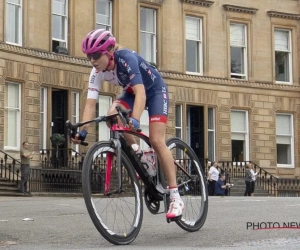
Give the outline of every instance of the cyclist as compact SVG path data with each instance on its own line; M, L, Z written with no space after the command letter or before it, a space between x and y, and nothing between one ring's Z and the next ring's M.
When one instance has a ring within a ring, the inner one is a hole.
M165 136L168 113L169 99L167 87L158 71L139 55L134 51L127 49L118 49L115 38L110 32L103 29L97 29L88 33L82 43L82 50L87 56L93 67L90 74L87 98L83 114L82 121L92 120L95 113L95 107L102 82L106 81L111 84L123 87L123 91L114 102L108 111L108 115L116 113L115 108L118 105L124 108L132 110L129 126L130 130L136 130L140 126L139 121L143 111L147 106L149 115L149 137L151 145L157 154L160 163L167 178L170 192L170 205L169 210L166 215L167 219L175 219L180 217L184 208L184 204L179 194L176 179L176 172L172 155L165 143ZM87 125L71 140L75 143L79 143L86 138L88 126ZM132 145L136 143L132 135L128 135L127 138Z

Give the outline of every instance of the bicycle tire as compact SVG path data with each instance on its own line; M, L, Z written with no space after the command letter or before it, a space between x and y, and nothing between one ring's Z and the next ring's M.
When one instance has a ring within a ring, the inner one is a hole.
M105 173L106 165L104 162L106 156L109 152L116 158L116 151L111 142L99 142L90 148L86 155L83 163L82 180L82 186L84 199L90 218L97 229L104 238L111 243L117 245L125 245L131 243L137 236L142 225L143 213L142 193L140 185L133 167L130 161L123 151L121 151L122 177L122 187L125 192L112 194L109 196L105 196ZM110 190L117 190L118 184L118 176L116 162L113 158L112 164L112 168L110 180Z
M194 151L182 140L174 137L167 140L166 143L168 147L171 151L176 163L175 164L179 164L182 168L182 169L177 165L176 170L176 174L178 189L185 206L183 212L181 219L175 222L183 229L189 232L194 232L199 230L204 224L206 220L208 209L208 196L206 183L204 173L198 158ZM184 169L185 171L181 170Z

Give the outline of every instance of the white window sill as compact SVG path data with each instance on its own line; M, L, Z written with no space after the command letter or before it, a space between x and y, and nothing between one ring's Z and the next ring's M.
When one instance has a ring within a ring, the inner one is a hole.
M7 151L20 151L20 148L8 146L4 146L4 150Z
M6 41L6 43L12 45L22 47L22 44L20 42L19 44L17 43L10 42Z
M291 82L286 82L276 81L276 84L280 84L289 85L293 85L293 83Z
M186 72L186 74L199 76L203 76L203 74L198 72Z
M294 169L295 168L294 165L286 164L277 164L277 167L280 168L287 168Z

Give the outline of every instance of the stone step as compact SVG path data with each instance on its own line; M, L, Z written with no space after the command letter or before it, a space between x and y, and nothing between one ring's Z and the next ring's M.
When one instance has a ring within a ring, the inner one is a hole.
M0 196L24 196L24 194L20 192L6 191L1 191L0 189Z
M5 190L12 191L18 191L19 190L17 186L15 185L13 186L0 186L0 191L7 191Z

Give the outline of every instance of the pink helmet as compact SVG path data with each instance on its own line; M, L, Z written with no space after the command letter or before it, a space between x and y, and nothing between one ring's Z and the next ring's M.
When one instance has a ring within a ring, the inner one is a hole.
M110 32L105 30L106 29L97 29L88 33L86 37L83 39L82 44L82 49L83 53L88 54L94 53L97 52L106 52L109 46L113 46L114 47L116 43L116 41L114 37Z

